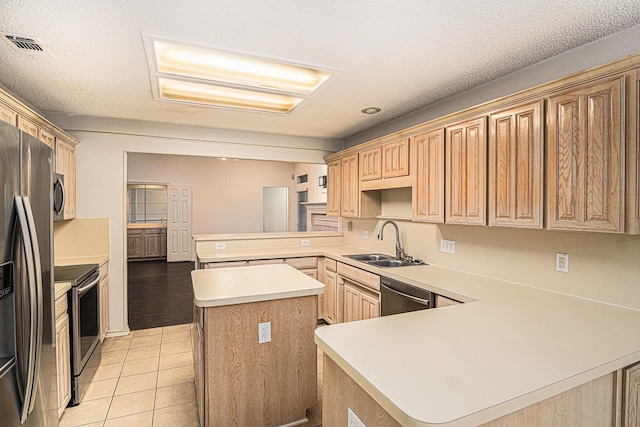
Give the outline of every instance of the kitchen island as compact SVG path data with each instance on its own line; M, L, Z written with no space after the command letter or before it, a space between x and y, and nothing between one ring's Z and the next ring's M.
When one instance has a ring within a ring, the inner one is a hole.
M323 284L285 264L198 270L192 272L194 295L194 319L197 327L194 337L197 400L201 426L233 425L292 426L306 422L306 410L316 405L317 356L314 342L317 314L317 296L325 291Z

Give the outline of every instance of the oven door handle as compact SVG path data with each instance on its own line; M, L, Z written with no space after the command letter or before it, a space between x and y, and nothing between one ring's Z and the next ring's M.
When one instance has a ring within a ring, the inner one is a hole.
M101 276L100 272L98 271L96 279L85 285L76 289L77 294L82 294L100 282Z
M430 304L430 300L417 297L401 292L392 288L391 288L383 283L381 283L381 286L386 290L390 292L394 293L403 297L411 300L417 303L422 305L429 306Z

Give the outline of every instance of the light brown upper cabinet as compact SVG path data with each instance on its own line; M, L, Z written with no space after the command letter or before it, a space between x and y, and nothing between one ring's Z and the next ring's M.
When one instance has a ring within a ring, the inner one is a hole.
M26 133L36 138L38 138L39 129L37 125L32 121L20 115L18 117L18 128L19 128Z
M624 76L585 85L550 98L548 102L548 127L547 208L548 228L562 230L580 230L623 233L624 226Z
M445 219L445 223L486 225L486 153L487 143L486 126L487 120L485 116L454 124L446 127L445 155L446 159L445 174Z
M359 217L359 183L358 154L353 154L342 158L341 179L341 216L355 218Z
M341 213L341 158L327 163L327 215L332 216L339 217Z
M55 150L55 135L51 132L46 129L42 128L39 129L38 138L39 140L47 145L54 150Z
M382 147L382 178L389 178L405 176L409 175L409 138L404 138L400 140L385 144Z
M381 165L382 161L381 156L381 147L377 147L372 149L366 150L360 153L360 180L363 181L377 180L382 178L382 172Z
M445 149L445 132L444 127L414 136L412 143L412 163L413 177L412 202L413 220L426 222L443 223L445 219L444 215L445 207L444 201L445 191L445 161L444 157Z
M8 107L0 103L0 120L4 121L11 124L11 125L16 126L17 122L17 118L18 114L14 111Z
M407 187L411 187L410 164L410 145L409 138L401 138L360 152L360 191L378 190Z
M56 147L55 151L56 159L56 166L55 171L64 175L64 182L66 198L64 208L64 219L73 219L76 215L76 158L75 145L61 138L56 138Z
M496 226L543 228L543 203L542 199L543 187L543 100L503 110L490 115L489 124L489 225Z

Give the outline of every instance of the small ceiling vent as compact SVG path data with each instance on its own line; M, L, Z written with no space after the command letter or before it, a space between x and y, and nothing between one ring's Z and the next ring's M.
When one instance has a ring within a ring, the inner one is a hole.
M0 33L5 41L11 45L15 50L20 52L41 53L46 53L47 51L46 47L40 42L37 39L29 37L5 33Z

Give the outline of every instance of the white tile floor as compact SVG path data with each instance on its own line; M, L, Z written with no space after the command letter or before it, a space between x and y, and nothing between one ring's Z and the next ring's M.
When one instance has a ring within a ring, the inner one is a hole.
M191 324L135 331L124 337L106 338L103 344L101 363L80 405L66 409L60 421L60 427L165 427L199 427L195 391L191 338ZM300 427L313 427L321 425L323 373L322 352L318 349L318 381L317 385L318 405L306 411L309 422Z
M67 408L60 421L60 427L86 426L91 427L133 426L138 427L155 427L168 426L199 427L195 395L194 374L190 335L191 330L190 325L178 325L167 327L135 331L124 337L105 338L102 349L102 361L80 405L72 408Z

